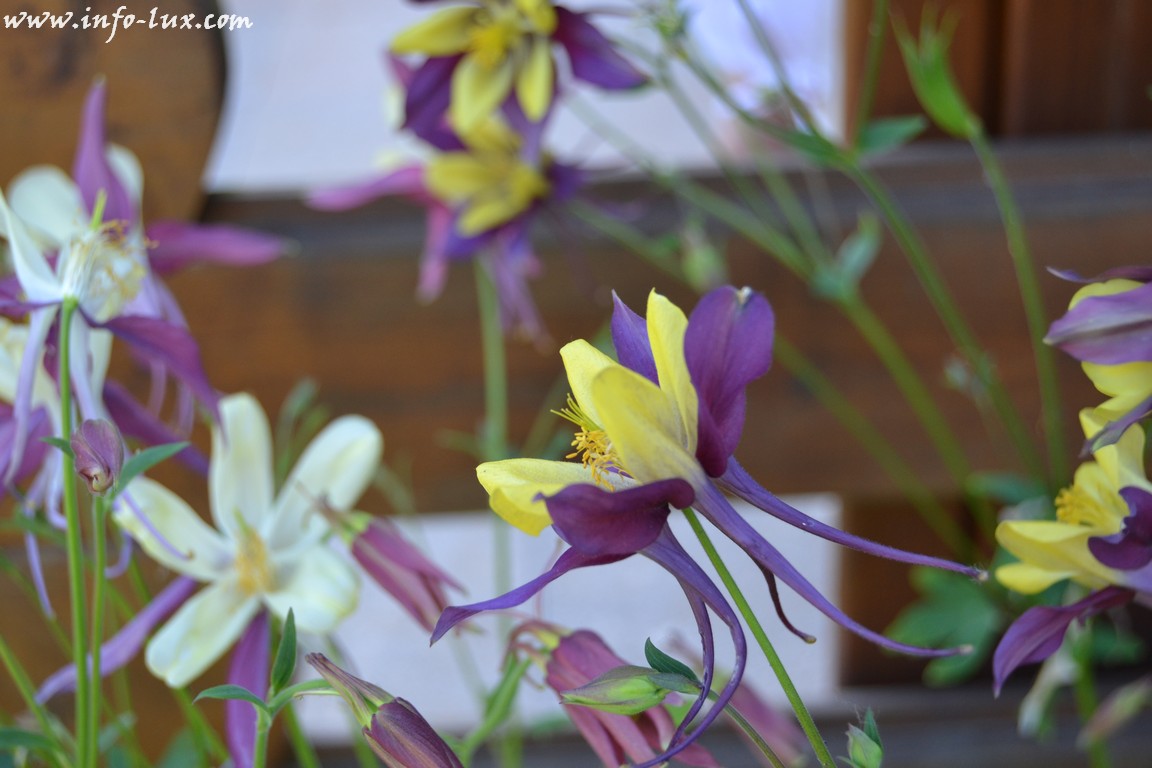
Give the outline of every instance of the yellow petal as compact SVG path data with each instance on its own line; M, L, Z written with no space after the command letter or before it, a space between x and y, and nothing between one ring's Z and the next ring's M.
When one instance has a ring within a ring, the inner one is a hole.
M494 67L487 66L475 54L467 54L459 63L453 75L451 86L450 122L455 130L466 137L474 129L499 108L511 90L513 77L512 62L506 59Z
M1113 365L1107 365L1085 362L1081 364L1085 373L1099 391L1114 399L1107 406L1114 410L1127 411L1152 393L1152 362L1136 362Z
M551 102L553 91L553 61L550 43L547 38L536 36L532 42L527 60L523 65L517 77L516 86L518 100L527 118L534 122L540 121L546 113Z
M604 369L620 364L582 338L564 345L560 351L567 375L571 394L584 413L598 424L602 425L591 391L591 382Z
M703 472L694 455L694 446L689 450L681 440L681 418L676 404L658 387L642 375L618 365L603 369L592 381L591 394L605 429L624 469L641 484L679 476L698 488L705 480Z
M551 0L516 0L516 5L518 9L536 31L543 35L551 35L556 26L556 12Z
M543 500L536 498L541 494L549 496L572 484L593 482L591 472L581 464L567 462L532 459L510 459L502 461L485 463L478 466L476 472L478 480L489 494L489 504L493 511L510 524L532 535L537 535L552 522Z
M647 307L647 327L660 387L675 403L680 415L679 440L689 453L696 453L698 403L696 390L692 384L684 356L684 338L688 320L681 310L660 294L651 291Z
M1119 574L1097 561L1088 550L1087 540L1099 532L1091 528L1054 521L1009 521L1000 524L996 531L997 541L1021 561L1037 568L1057 574L1069 575L1080 583L1095 588L1119 582Z
M1025 563L1014 563L998 567L994 573L996 580L1008 589L1023 594L1036 594L1043 591L1052 585L1060 581L1073 576L1072 572L1060 572L1041 569Z
M426 19L399 33L392 41L391 48L393 53L404 55L409 54L420 54L428 56L441 56L459 53L467 49L478 9L471 7L454 7L438 11Z
M1127 279L1113 279L1102 282L1088 284L1079 289L1073 296L1068 307L1073 308L1082 300L1091 297L1106 296L1121 293L1140 287L1143 283Z
M493 168L467 152L452 152L438 155L430 160L425 167L424 180L431 193L443 201L455 203L461 202L499 183L501 179L493 172Z

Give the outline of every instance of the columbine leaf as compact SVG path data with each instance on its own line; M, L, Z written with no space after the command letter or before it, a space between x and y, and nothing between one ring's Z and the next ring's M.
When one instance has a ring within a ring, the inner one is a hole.
M247 701L259 710L267 713L268 709L266 703L246 689L237 685L225 684L212 687L201 692L195 697L194 702L204 699L235 700Z
M39 438L41 441L57 448L69 456L73 456L70 441L64 438L53 436L47 436Z
M924 131L927 126L927 121L921 114L880 119L870 122L861 129L857 142L857 151L862 155L875 154L894 149L906 144Z
M178 453L188 446L188 442L178 442L169 444L150 447L142 450L128 458L124 465L118 484L118 488L125 488L131 480L156 465Z
M693 670L685 664L670 656L658 648L649 637L645 644L645 656L649 665L658 672L679 676L699 684L699 679Z
M290 683L294 673L297 659L296 645L296 630L293 610L290 608L284 623L281 638L271 672L270 684L272 693L277 693Z
M8 751L18 749L26 749L32 751L50 753L55 752L56 746L51 739L41 734L16 728L0 728L0 751Z

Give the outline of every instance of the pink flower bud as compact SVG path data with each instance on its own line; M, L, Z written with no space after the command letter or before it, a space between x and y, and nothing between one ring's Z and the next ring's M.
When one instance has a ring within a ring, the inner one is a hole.
M125 450L123 441L118 429L112 422L102 419L84 421L71 437L70 443L74 458L76 471L85 481L91 493L95 495L102 495L114 486L123 467Z

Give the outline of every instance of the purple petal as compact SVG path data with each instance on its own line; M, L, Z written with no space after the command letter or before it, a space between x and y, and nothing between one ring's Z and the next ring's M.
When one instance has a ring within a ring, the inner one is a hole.
M306 205L320 210L341 211L359 207L382 197L401 195L415 198L423 202L429 197L424 180L424 166L414 164L399 168L383 176L353 184L321 189L310 192L306 198Z
M1083 455L1088 456L1102 447L1116 443L1127 429L1152 413L1152 394L1149 397L1139 402L1126 413L1116 419L1105 424L1100 431L1086 440L1082 450Z
M420 265L420 274L417 292L418 297L424 301L432 301L441 293L447 274L449 258L446 249L448 239L451 235L455 217L448 208L438 203L428 205L426 211L425 240Z
M701 695L694 701L663 754L636 767L643 768L659 765L692 745L723 711L740 684L747 659L747 644L739 619L727 601L704 571L684 550L669 529L665 528L660 538L644 551L644 555L663 567L677 579L693 611L701 637L703 656L703 674ZM707 608L711 609L729 628L735 652L734 668L724 687L717 695L707 713L696 723L692 733L685 735L687 729L693 722L706 700L714 679L715 649Z
M691 505L695 495L690 484L678 477L617 491L610 491L591 484L574 484L544 499L554 527L563 539L575 549L589 556L630 556L653 543L665 526L672 505L678 508L685 508Z
M31 403L33 382L44 351L47 338L56 317L56 307L47 307L30 313L27 339L18 376L12 415L14 425L7 469L3 479L5 485L11 484L17 471L22 465L30 427Z
M262 700L268 689L270 630L267 611L260 611L247 628L237 644L233 653L227 683L242 687ZM234 768L250 768L254 765L255 743L258 723L256 710L250 702L231 699L225 701L226 737L229 751Z
M718 481L720 488L784 522L826 540L876 556L900 562L958 572L977 578L984 574L980 569L955 563L945 559L908 552L859 537L819 521L789 505L757 483L734 458L729 464L728 470Z
M1102 282L1112 279L1128 279L1140 282L1152 282L1152 266L1122 266L1105 271L1091 278L1085 278L1073 270L1063 270L1050 267L1048 271L1052 274L1065 280L1083 284L1097 282Z
M216 420L219 396L215 389L209 384L200 359L200 354L195 341L186 329L164 320L140 315L125 315L110 319L102 326L124 340L147 359L159 361L165 365L195 393L198 399L208 407Z
M114 635L101 646L101 674L106 676L120 669L135 657L155 626L162 622L184 603L199 586L198 582L186 577L178 577L161 592ZM69 665L50 676L37 692L36 701L43 703L59 692L73 690L76 682L76 670L74 665Z
M745 412L745 387L753 380L765 374L771 365L774 318L770 305L762 295L726 286L711 291L702 298L690 316L684 342L685 358L699 401L697 457L710 476L717 477L723 474L741 436Z
M137 212L133 201L108 162L106 155L105 126L105 110L106 90L104 78L99 78L89 90L85 103L78 144L72 174L88 212L93 212L99 192L104 191L106 198L103 221L123 221L135 226L137 222Z
M411 131L417 136L442 152L462 150L465 146L447 125L445 116L449 107L451 96L451 79L461 55L430 57L411 74L405 100L405 119L401 127Z
M574 12L557 5L557 25L552 37L568 51L573 77L605 89L616 90L636 88L647 83L648 79L644 74L617 52L611 42L587 20L588 14Z
M742 549L762 568L773 574L816 608L841 626L878 645L887 649L921 657L937 657L955 655L966 650L961 648L943 649L929 649L897 642L863 626L846 615L825 597L770 543L734 510L721 492L710 484L700 490L695 508Z
M586 174L582 169L575 165L552 161L546 169L546 175L550 185L549 200L554 203L564 202L574 197L579 189L584 186L587 181Z
M1125 518L1123 530L1117 534L1105 537L1091 537L1088 542L1088 548L1095 558L1108 567L1129 571L1141 568L1152 561L1152 494L1138 487L1124 487L1119 492L1132 512Z
M573 569L617 562L625 558L621 556L588 556L570 548L561 554L554 565L547 571L529 582L498 597L469 605L448 607L441 615L431 637L431 643L435 642L454 626L476 614L490 610L504 610L520 605L535 595L548 584Z
M1109 365L1152 360L1152 282L1125 292L1085 298L1069 309L1065 315L1053 322L1045 339L1047 343L1060 347L1064 352L1081 361Z
M124 435L138 439L148 445L162 445L183 441L183 437L170 429L154 415L135 400L128 390L116 382L107 381L103 393L105 404L114 421L119 425ZM200 475L208 476L208 459L198 448L190 445L175 456Z
M204 225L171 220L162 220L150 224L146 231L147 238L155 243L149 250L149 262L158 274L169 274L192 264L203 263L216 263L237 266L249 266L267 263L283 255L286 249L286 240L249 229L225 225Z
M618 362L626 367L644 376L654 383L658 383L658 376L648 335L645 319L627 306L614 291L613 294L614 308L611 324L611 332Z
M993 656L994 690L998 696L1004 683L1013 671L1020 666L1044 660L1060 647L1066 630L1074 620L1087 618L1129 601L1133 595L1131 591L1115 587L1109 587L1093 593L1077 603L1060 607L1039 606L1028 609L1008 628L997 647Z

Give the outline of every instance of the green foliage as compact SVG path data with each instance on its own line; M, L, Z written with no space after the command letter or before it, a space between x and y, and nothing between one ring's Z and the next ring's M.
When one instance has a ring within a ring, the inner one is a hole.
M841 759L853 768L880 768L883 758L883 746L873 713L870 708L865 714L859 727L855 725L850 725L847 732L848 740L848 757Z
M178 453L188 446L187 442L173 443L149 447L137 452L126 460L117 483L117 491L122 490L136 477Z
M845 300L857 294L861 280L873 262L879 249L882 234L879 220L871 213L862 213L859 218L857 229L844 240L831 263L818 265L812 281L812 289L818 295L836 300Z
M290 683L295 671L297 657L296 630L293 610L289 609L283 628L280 640L270 676L270 691L274 694L280 691Z
M926 683L940 686L956 684L968 678L978 670L993 650L1006 619L991 590L995 588L990 582L980 583L960 574L928 568L917 568L912 573L912 582L922 597L904 610L887 630L887 634L898 641L928 647L971 647L971 652L931 660L926 667L923 675Z
M648 638L645 644L645 657L650 667L658 672L682 677L699 685L699 680L696 674L690 667L662 651Z
M915 38L902 22L896 24L896 35L913 88L921 104L934 122L941 128L955 137L969 139L978 134L981 129L979 120L968 108L951 71L948 54L955 23L955 17L946 18L937 26L936 13L930 5L923 10L919 41Z
M264 701L243 687L231 684L225 684L209 688L201 692L195 697L194 703L204 699L235 700L240 700L249 702L261 712L267 712L268 708Z
M912 115L873 120L862 127L857 140L856 150L861 155L877 154L896 149L910 142L922 133L927 127L927 121L922 115Z

